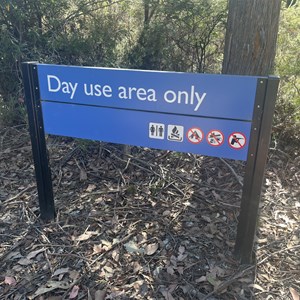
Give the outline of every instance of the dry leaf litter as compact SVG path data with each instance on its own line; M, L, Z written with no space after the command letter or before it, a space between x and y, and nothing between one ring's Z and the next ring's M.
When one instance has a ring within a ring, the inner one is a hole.
M300 285L300 213L300 161L279 150L271 149L261 204L261 213L255 248L256 261L254 265L240 266L233 255L244 170L243 162L135 147L130 148L130 154L118 145L51 136L47 138L57 213L55 220L46 224L39 219L38 201L29 133L25 127L1 128L0 138L0 299L36 299L43 300L80 299L96 300L113 299L160 299L164 300L203 299L269 299L299 299Z

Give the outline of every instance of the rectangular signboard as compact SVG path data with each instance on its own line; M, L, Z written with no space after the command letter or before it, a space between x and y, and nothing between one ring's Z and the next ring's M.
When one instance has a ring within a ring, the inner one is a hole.
M252 121L253 111L257 81L257 77L203 74L132 70L66 66L49 65L38 65L38 75L42 100L88 105L111 107L126 109L169 113L176 114Z
M242 160L247 160L243 185L240 216L238 224L235 252L243 264L251 262L260 197L270 138L272 121L279 78L273 77L235 76L128 70L48 65L33 63L22 63L24 87L35 168L41 216L45 221L55 218L55 211L51 173L47 157L45 133L140 146Z
M66 136L117 143L148 147L152 148L193 153L211 156L220 156L233 159L246 160L247 156L248 142L247 138L250 133L251 123L247 122L205 118L189 117L178 115L165 114L97 107L65 104L50 102L42 103L45 131L52 134ZM241 136L237 135L238 140L234 141L230 138L230 134L235 132L240 132L244 134L245 138Z
M237 76L130 70L100 68L48 65L38 64L37 68L45 129L46 133L141 146L241 160L247 160L250 132L258 78L253 76Z

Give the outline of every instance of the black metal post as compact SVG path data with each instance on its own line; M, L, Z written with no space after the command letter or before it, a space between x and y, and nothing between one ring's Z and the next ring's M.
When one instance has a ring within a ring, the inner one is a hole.
M242 264L248 264L253 262L253 247L257 223L261 191L264 179L264 175L268 152L271 134L272 123L279 80L277 77L269 77L268 79L262 78L258 80L256 99L254 110L254 114L251 132L248 156L245 174L240 213L236 239L235 252L238 258L240 258Z
M36 63L22 63L22 68L25 97L28 115L29 127L31 139L32 149L35 171L38 193L39 203L41 218L46 221L55 218L55 209L54 204L51 171L49 166L47 152L43 120L40 95L39 89L37 67Z

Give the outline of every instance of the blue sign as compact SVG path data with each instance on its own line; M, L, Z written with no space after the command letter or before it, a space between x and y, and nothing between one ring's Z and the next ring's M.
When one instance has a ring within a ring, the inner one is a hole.
M49 65L38 65L38 74L41 93L41 98L45 100L78 104L120 108L127 109L177 114L252 121L257 81L257 77L185 73L131 70Z
M252 118L258 77L183 73L130 70L49 65L38 64L38 75L45 130L48 134L52 134L141 146L220 157L242 160L246 160L247 156Z
M246 160L251 123L247 122L194 117L188 117L177 115L115 109L108 108L76 105L69 105L52 102L43 102L43 111L45 131L52 134L66 136L117 143L184 152L242 160ZM236 140L245 145L239 149L235 149L230 146L231 141L229 141L230 135L238 131L243 132L245 136L245 140ZM208 142L214 138L218 140L219 136L210 137L209 133L213 128L217 128L224 134L224 141L220 142L220 146L213 146ZM193 128L200 128L203 133L203 137L197 136L197 131ZM201 137L201 141L197 142Z

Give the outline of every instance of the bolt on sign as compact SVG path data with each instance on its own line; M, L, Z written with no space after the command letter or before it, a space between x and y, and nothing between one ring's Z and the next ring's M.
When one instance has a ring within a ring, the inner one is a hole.
M246 167L240 215L238 226L235 250L242 262L250 262L251 258L261 191L270 138L271 126L279 80L277 77L239 76L166 72L55 65L32 63L23 63L22 68L26 102L28 114L39 199L41 218L46 220L54 218L55 212L51 175L46 152L45 133L49 134L95 140L190 153L246 161Z

